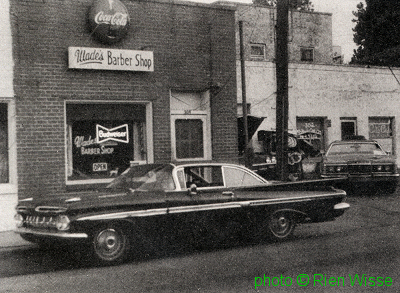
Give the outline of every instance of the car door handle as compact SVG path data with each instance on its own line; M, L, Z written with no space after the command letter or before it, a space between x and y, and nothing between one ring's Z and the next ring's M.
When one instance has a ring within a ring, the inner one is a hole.
M234 197L234 192L232 191L223 191L222 194L224 196L229 196Z

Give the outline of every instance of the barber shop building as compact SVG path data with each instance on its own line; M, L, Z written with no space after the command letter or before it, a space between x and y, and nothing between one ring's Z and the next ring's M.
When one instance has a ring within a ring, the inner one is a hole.
M8 0L10 43L12 51L0 70L6 70L7 84L0 97L0 151L1 159L0 204L11 215L16 198L62 194L88 189L100 184L106 184L131 165L157 162L214 161L235 162L237 155L235 13L234 8L186 2L157 0L134 1L130 0L70 0L62 1ZM12 218L1 215L0 229L7 229Z

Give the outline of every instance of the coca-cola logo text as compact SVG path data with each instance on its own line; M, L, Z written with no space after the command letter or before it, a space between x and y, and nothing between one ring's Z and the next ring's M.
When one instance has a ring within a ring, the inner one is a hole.
M123 26L127 25L128 21L128 16L127 14L119 13L111 14L107 14L102 11L100 11L95 17L95 22L98 24L108 24L116 26Z

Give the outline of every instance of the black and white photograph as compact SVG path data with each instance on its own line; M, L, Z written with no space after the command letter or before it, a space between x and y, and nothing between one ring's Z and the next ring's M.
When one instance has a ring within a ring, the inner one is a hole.
M395 0L0 0L0 293L135 292L141 293L198 292L211 293L284 292L400 292L400 190L399 186L400 142L400 44L400 2Z

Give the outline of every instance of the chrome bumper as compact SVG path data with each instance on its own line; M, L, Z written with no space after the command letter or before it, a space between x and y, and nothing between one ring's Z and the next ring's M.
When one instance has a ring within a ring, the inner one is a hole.
M86 239L89 237L88 234L84 233L78 233L58 232L53 232L41 231L24 228L18 228L14 230L15 233L22 234L28 234L38 236L54 238L63 239Z
M335 211L342 210L346 210L351 206L347 203L343 202L341 203L337 203L339 204L334 205L334 209Z

